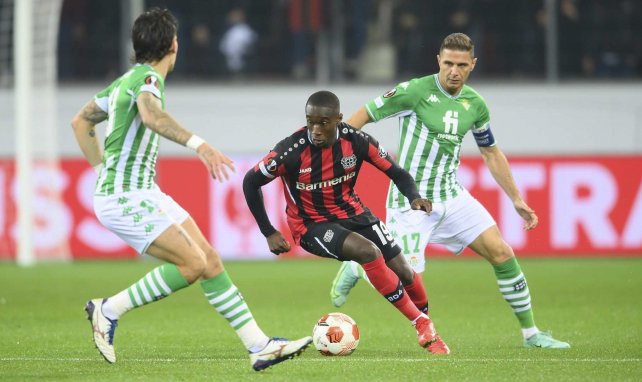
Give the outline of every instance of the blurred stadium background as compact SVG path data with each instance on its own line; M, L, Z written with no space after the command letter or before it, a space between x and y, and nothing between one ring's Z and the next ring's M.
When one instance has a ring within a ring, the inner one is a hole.
M83 103L128 67L131 54L129 36L132 20L146 6L167 6L180 21L178 65L168 80L168 108L186 126L235 158L239 172L231 182L222 185L211 182L191 152L167 141L162 148L158 182L188 208L225 258L271 258L245 206L239 184L245 170L282 138L304 123L303 106L308 94L324 87L339 94L345 115L402 80L437 72L436 55L441 38L453 31L464 31L474 38L479 63L469 82L487 99L500 146L509 156L515 177L528 201L538 212L543 224L528 236L521 231L519 219L484 167L471 138L466 141L460 178L494 215L510 244L522 255L607 255L635 256L642 254L642 47L639 36L642 31L642 3L631 0L452 1L328 0L255 1L132 1L94 2L79 0L32 1L0 0L0 259L11 260L18 254L20 230L32 237L22 243L40 259L135 257L124 244L100 226L93 216L91 201L94 176L81 156L69 127L69 120ZM387 181L375 173L359 182L363 199L381 216ZM396 152L396 120L367 128L391 151ZM27 79L30 93L20 93L20 69L27 71L14 53L22 46L31 49L31 72ZM266 193L271 215L285 228L280 185L276 184ZM14 15L23 3L31 3L31 45L23 42L30 37L19 30ZM15 165L31 155L36 164L25 179ZM34 217L20 223L20 211L31 205Z

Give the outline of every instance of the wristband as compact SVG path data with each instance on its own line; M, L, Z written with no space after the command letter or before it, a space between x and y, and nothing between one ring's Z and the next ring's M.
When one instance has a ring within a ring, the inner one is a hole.
M100 163L94 166L93 167L94 170L96 174L100 174L103 168L103 163Z
M196 135L192 135L188 141L186 143L186 147L187 147L195 151L196 151L201 144L205 143L205 141L201 138Z

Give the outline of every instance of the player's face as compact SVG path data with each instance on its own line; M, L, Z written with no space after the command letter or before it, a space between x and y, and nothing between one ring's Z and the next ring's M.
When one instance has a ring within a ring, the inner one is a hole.
M445 49L437 56L440 69L439 72L439 80L442 87L452 95L457 95L466 82L471 72L474 68L477 59L472 57L471 52L457 50Z
M320 147L328 147L333 145L336 141L337 125L342 121L342 114L332 108L313 105L306 105L306 115L307 125L313 145Z

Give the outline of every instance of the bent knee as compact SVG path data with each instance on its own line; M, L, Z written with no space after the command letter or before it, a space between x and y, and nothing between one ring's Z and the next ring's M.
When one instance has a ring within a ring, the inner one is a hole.
M178 266L181 271L187 282L191 284L198 280L207 270L207 262L203 252L199 250L197 253L189 257L183 266Z
M490 248L486 257L490 262L496 265L504 262L509 260L514 257L514 253L511 247L503 241Z

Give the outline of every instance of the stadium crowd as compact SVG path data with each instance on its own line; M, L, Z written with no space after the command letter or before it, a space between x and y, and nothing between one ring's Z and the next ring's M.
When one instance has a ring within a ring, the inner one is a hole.
M405 78L436 70L435 50L444 36L455 31L467 33L476 41L476 49L484 59L476 69L478 77L543 78L546 72L546 30L548 21L544 1L478 0L282 0L250 1L146 0L145 7L164 6L173 11L179 20L182 36L179 42L184 55L190 59L178 64L175 76L189 79L217 79L248 76L260 79L313 79L319 67L319 59L339 51L341 65L330 65L331 79L346 80L357 78L364 65L377 65L366 54L389 47L391 59L382 61L397 78ZM642 31L642 3L635 0L557 0L559 71L561 79L597 78L632 78L642 76L642 43L637 37ZM120 70L119 28L122 2L89 2L82 0L64 0L59 41L59 78L64 81L110 78Z

